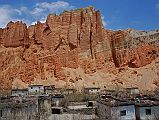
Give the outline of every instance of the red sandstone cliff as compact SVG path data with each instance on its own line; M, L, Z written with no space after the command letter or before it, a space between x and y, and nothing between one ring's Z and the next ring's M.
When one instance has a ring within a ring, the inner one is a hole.
M7 89L11 87L14 80L18 79L25 83L30 83L37 79L44 81L50 79L62 80L66 82L75 82L82 79L80 76L74 75L76 77L72 78L68 70L66 74L65 68L69 68L76 69L81 68L84 72L84 74L94 74L99 71L103 71L103 73L112 73L116 75L120 67L127 66L136 68L144 66L150 63L159 56L159 51L158 43L159 35L158 31L146 33L133 30L113 31L104 29L102 23L100 12L95 10L91 7L70 11L66 11L59 15L49 14L45 23L36 22L38 23L34 25L27 27L24 23L20 22L9 22L5 29L0 29L0 72L1 88ZM55 81L52 81L54 85Z
M7 28L1 29L0 35L1 41L1 45L5 47L14 47L25 46L29 46L29 39L28 32L26 24L23 23L18 21L19 22L12 23L14 22L9 22L6 27Z
M111 43L112 51L112 55L115 65L118 67L125 65L129 65L131 67L141 67L146 65L150 63L159 56L159 47L158 45L159 35L158 31L154 31L146 32L132 30L128 30L126 31L117 31L112 34L112 39Z

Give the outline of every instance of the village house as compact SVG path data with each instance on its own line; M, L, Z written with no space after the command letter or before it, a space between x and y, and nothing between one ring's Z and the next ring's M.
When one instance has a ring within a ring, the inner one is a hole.
M44 86L42 85L29 85L28 88L29 95L37 95L45 93L44 92Z
M76 113L74 112L79 113L77 112L83 113L81 112L88 113L89 111L90 114L95 113L95 106L92 104L96 101L91 101L87 102L70 102L68 106L67 107L71 113L72 112Z
M38 96L38 112L41 116L40 115L40 120L44 120L48 118L51 114L51 97L49 96Z
M57 118L59 120L65 120L63 119L72 120L96 120L98 118L95 114L95 107L91 106L87 106L86 104L88 103L84 102L72 102L66 107L68 108L60 107L52 107L52 116L51 114L50 119L53 120L55 118Z
M126 88L126 93L130 95L139 95L140 93L139 89L137 88L139 87L128 87L130 88Z
M44 86L44 93L49 95L54 93L55 85L52 85L48 86Z
M18 103L16 99L16 101L12 100L11 99L10 97L9 99L1 100L0 105L0 120L31 120L35 119L35 116L37 112L37 107L35 101L32 101L28 100L30 101L24 100L26 101L19 101Z
M54 95L58 94L62 94L63 89L61 88L55 88L53 89L53 93Z
M135 106L133 102L117 99L109 96L110 97L105 96L105 98L103 95L101 99L100 97L97 101L97 113L100 119L101 120L136 120L135 111Z
M85 117L81 119L90 119L88 120L97 118L96 114L95 116L95 111L96 107L93 105L93 101L89 101L91 102L86 103L88 102L73 102L69 103L68 107L67 105L68 111L71 115L71 113L74 114L81 114L82 117L82 115Z
M51 106L53 107L54 106L59 107L64 106L65 102L64 95L60 94L56 94L52 96L51 97Z
M11 92L11 96L22 96L23 97L28 95L28 89L20 89L16 88L18 89L12 89Z
M148 99L146 100L141 100L135 103L136 115L136 119L139 120L158 120L159 118L159 103L157 101L153 101Z
M72 94L76 92L76 89L70 88L66 89L63 90L63 94L68 95L68 94Z
M115 95L119 92L115 90L104 89L100 91L100 94L108 95L112 96L110 95Z
M100 92L100 88L98 87L88 87L84 88L84 93L87 94L96 94Z

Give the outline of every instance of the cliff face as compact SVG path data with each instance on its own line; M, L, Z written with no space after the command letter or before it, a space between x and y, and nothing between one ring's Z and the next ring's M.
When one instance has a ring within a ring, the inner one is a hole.
M112 36L112 52L115 65L118 67L122 66L126 64L130 66L131 67L141 67L146 65L150 63L159 56L159 40L159 33L156 29L156 31L149 31L149 32L130 30L126 30L128 31L120 31L114 32L114 34Z
M0 29L0 74L1 86L4 90L12 87L12 82L18 79L19 80L26 84L30 84L36 80L43 81L51 80L52 84L60 80L67 82L75 83L80 80L84 80L83 74L88 75L96 74L97 72L101 71L104 73L118 74L118 70L120 67L127 66L136 68L144 66L150 63L158 57L159 51L158 47L159 33L158 31L148 32L144 32L132 30L114 31L104 29L102 23L100 12L95 10L91 7L86 8L72 11L66 11L59 15L49 14L46 21L47 22L43 23L37 22L37 24L27 27L24 23L20 22L9 22L5 29ZM73 69L75 70L80 68L84 72L80 75L74 72L73 75L65 69Z
M29 46L29 38L26 24L21 23L23 22L18 22L12 23L14 22L9 22L5 29L1 29L0 31L1 45L5 47L14 47L25 46Z
M106 44L104 37L104 31L101 19L100 13L99 11L95 11L92 7L89 7L85 9L77 9L79 10L65 12L58 16L53 14L48 15L46 22L47 23L42 23L38 22L35 26L31 26L29 29L29 34L34 42L35 45L39 45L44 50L49 51L48 55L44 55L40 56L44 59L47 59L47 56L52 57L51 59L54 59L55 63L51 63L55 65L54 75L58 78L60 79L64 79L64 77L61 77L61 67L77 68L81 66L85 68L85 71L90 72L91 70L95 72L94 68L90 68L90 70L87 70L87 65L85 61L89 61L90 62L92 60L91 66L95 66L94 59L98 58L98 56L96 56L96 52L100 51L104 51L103 50L102 46L106 46L107 42ZM101 57L100 54L99 57Z

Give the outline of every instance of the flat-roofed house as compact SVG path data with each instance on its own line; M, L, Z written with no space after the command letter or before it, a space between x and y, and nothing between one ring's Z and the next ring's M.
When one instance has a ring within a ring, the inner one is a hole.
M54 93L55 85L52 85L48 86L44 86L44 93L50 95L48 94L53 94Z
M141 101L136 103L135 106L136 112L136 116L137 120L159 120L159 103L155 102L157 101L147 100L141 100Z
M52 108L53 106L60 107L64 105L64 102L65 98L64 100L64 95L60 94L56 94L52 96L51 95L51 100Z
M44 92L44 86L42 85L38 85L34 84L36 85L29 85L28 88L29 94L32 95L43 94Z
M109 95L109 96L114 95L114 96L120 92L116 90L114 90L104 89L100 91L100 94Z
M33 120L38 111L37 110L37 106L35 101L27 100L27 99L20 101L17 102L17 100L11 99L4 99L6 100L1 100L0 105L0 120Z
M11 94L11 96L22 96L23 97L28 95L28 89L22 89L16 88L18 89L12 89Z
M140 92L138 88L139 87L128 87L130 88L126 88L126 92L131 95L136 95L140 94Z
M131 101L126 101L117 99L110 97L107 97L97 100L97 113L100 119L101 120L136 120L135 111L135 107L134 103L130 102Z
M53 93L54 95L58 94L62 94L63 89L61 88L55 88L53 89Z
M96 94L100 92L100 88L98 87L88 87L84 88L84 93L87 94Z
M76 92L76 89L70 88L65 89L63 90L63 94L67 95L68 94L72 94Z
M47 96L38 96L38 112L41 114L40 119L41 120L46 120L49 115L51 115L51 97Z

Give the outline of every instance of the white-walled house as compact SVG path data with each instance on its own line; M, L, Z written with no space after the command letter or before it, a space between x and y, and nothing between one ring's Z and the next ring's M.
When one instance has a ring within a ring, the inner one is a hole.
M88 87L84 88L84 93L87 94L96 94L100 92L100 88L98 87Z
M140 94L140 92L138 88L139 87L128 87L130 88L126 88L126 92L131 95L136 95Z
M28 95L28 89L12 89L11 94L11 96L22 96L23 97Z
M159 103L154 102L156 101L145 100L139 103L136 103L135 107L136 111L136 116L137 120L159 120Z
M29 85L28 87L28 91L30 95L41 94L45 93L44 92L44 86L42 85Z
M104 99L99 99L97 102L97 113L100 119L101 120L136 120L135 111L135 105L131 102L123 101L116 99L110 98L106 98Z

